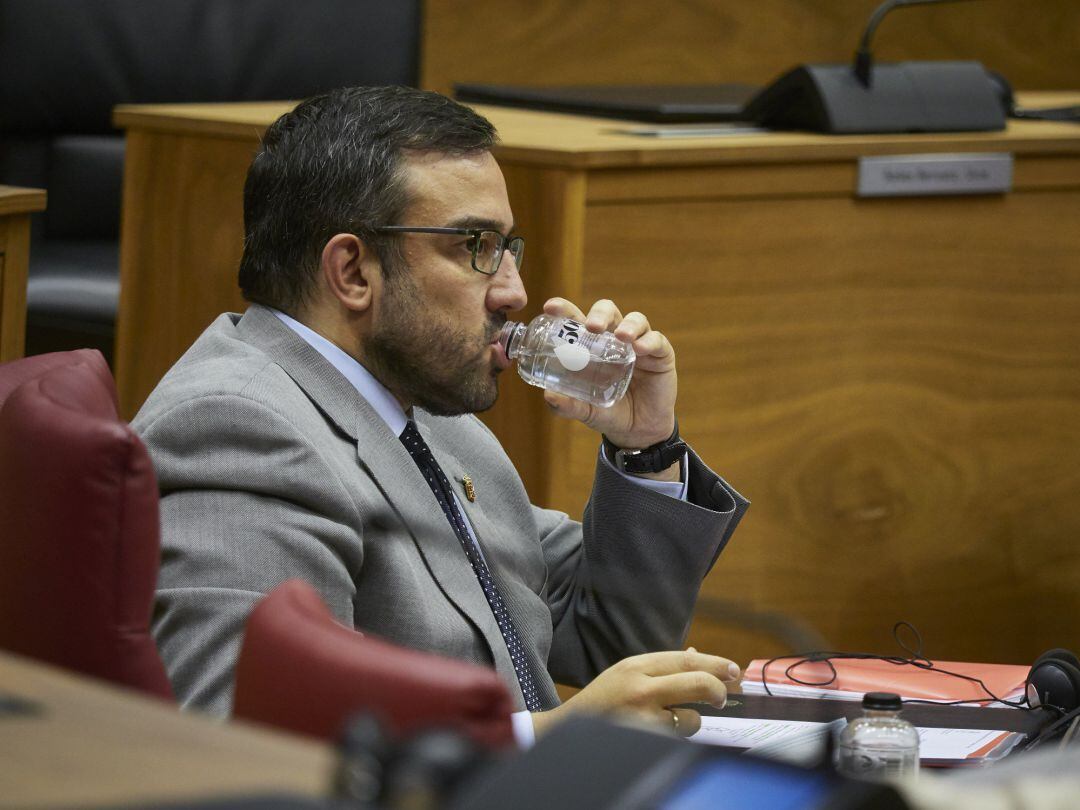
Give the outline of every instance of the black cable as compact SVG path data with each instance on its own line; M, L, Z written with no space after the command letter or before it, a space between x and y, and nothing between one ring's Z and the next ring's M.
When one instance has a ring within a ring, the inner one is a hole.
M768 668L777 661L793 657L799 659L785 668L784 675L795 684L813 687L825 687L835 682L838 676L833 660L879 660L898 666L910 666L962 679L977 684L988 697L949 701L912 698L904 699L902 703L917 703L949 706L973 703L998 702L1011 707L1029 711L1035 708L1028 705L1026 696L1014 701L997 696L977 677L939 668L923 654L923 643L921 635L915 626L906 621L898 621L893 628L893 639L909 656L884 655L869 653L830 651L811 651L794 656L784 655L771 658L762 666L761 681L766 694L772 696L767 679ZM793 671L804 664L822 662L828 666L831 676L825 680L813 681L800 679ZM911 630L916 642L913 648L904 643L900 636L901 628Z

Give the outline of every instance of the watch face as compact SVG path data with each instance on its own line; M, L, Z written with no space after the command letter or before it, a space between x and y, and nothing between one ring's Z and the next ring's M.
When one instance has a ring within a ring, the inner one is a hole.
M619 471L631 474L661 472L680 460L687 450L687 444L678 437L677 425L674 432L667 440L643 449L627 450L616 447L604 436L603 441L605 454Z
M616 454L617 466L624 471L630 473L653 473L663 471L680 459L687 449L687 445L682 440L641 451L620 451Z

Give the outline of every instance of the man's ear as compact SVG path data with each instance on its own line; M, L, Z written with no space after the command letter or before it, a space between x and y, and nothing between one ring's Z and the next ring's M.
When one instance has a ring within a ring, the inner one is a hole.
M320 261L320 272L331 295L348 309L357 312L364 312L372 305L373 283L377 286L381 276L381 264L376 254L365 242L354 234L340 233L331 238L323 248Z

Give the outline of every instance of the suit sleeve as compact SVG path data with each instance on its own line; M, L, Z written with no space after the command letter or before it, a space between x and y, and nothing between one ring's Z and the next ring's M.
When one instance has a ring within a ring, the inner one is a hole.
M300 577L316 586L337 618L352 625L356 575L364 561L356 505L332 469L288 418L265 405L239 395L216 395L185 401L137 426L153 457L161 494L162 560L153 619L154 636L181 703L225 716L231 707L233 675L247 616L257 601L267 592L289 577Z
M545 561L548 567L547 598L555 625L548 669L555 681L580 687L621 658L646 652L679 648L686 638L700 585L730 537L749 504L743 497L689 452L688 501L681 501L629 482L608 465L598 461L593 491L580 526L559 513L537 510Z

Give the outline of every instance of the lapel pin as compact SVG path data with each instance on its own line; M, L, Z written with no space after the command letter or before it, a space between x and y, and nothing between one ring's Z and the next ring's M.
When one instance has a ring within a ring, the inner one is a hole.
M469 475L464 475L462 479L466 496L469 502L475 502L476 498L475 488L472 480Z

